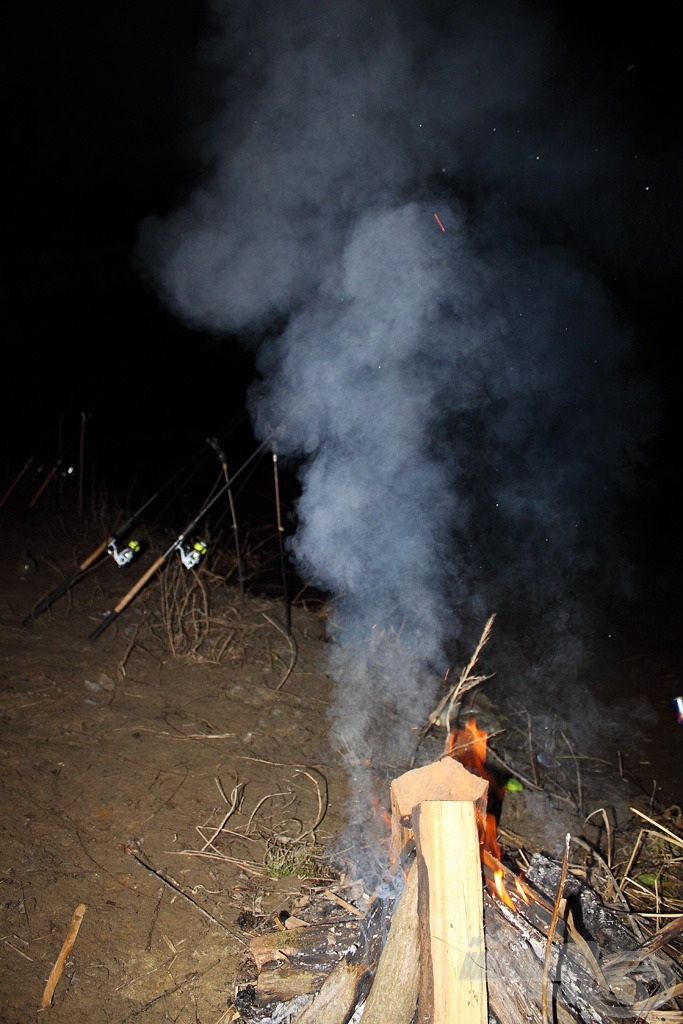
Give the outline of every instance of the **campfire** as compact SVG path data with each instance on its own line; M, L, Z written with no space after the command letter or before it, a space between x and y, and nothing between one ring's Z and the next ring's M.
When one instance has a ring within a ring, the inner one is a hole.
M327 890L325 895L340 912L333 921L297 922L275 933L257 935L250 944L259 979L235 1017L266 1024L290 1021L305 1024L487 1024L600 1024L613 1019L647 1020L653 1024L683 1024L683 976L675 946L683 930L683 916L674 916L652 937L634 934L615 911L605 906L593 889L568 871L573 836L566 834L562 862L537 852L523 872L506 864L498 838L498 822L507 790L488 765L488 735L473 715L460 726L451 724L454 694L462 694L470 679L476 656L435 715L445 712L446 740L441 756L425 766L410 769L390 783L390 811L373 797L373 810L386 826L389 869L385 885L355 903Z
M389 827L390 864L399 896L375 895L361 913L353 904L337 897L338 908L347 911L332 924L322 923L255 937L251 948L260 973L248 1019L265 1022L291 1020L301 1024L455 1024L488 1024L491 1017L503 1024L601 1024L612 1019L642 1019L661 1024L683 1024L683 1015L676 1002L683 994L683 980L671 944L683 930L683 917L676 917L653 938L639 942L589 888L567 874L570 838L567 834L563 863L536 854L523 877L504 864L497 836L497 813L506 793L487 766L487 734L472 717L460 728L450 729L442 758L407 772L390 783L391 813L376 808Z

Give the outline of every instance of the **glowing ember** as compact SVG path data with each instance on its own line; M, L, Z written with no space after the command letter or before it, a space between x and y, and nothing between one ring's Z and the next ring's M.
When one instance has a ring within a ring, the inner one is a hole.
M523 901L528 905L530 901L530 894L519 878L515 878L515 888L517 893Z

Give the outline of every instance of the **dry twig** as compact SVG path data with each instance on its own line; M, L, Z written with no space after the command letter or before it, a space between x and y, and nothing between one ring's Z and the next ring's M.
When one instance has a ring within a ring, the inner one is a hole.
M85 904L79 904L74 911L69 929L61 950L46 982L40 1004L40 1010L51 1006L55 989L63 971L66 962L72 949L79 931L83 918L87 908Z
M567 833L565 843L565 848L560 876L550 924L548 929L543 970L541 1000L541 1016L544 1024L549 1024L548 1013L548 991L549 969L552 945L561 906L568 865L570 834Z

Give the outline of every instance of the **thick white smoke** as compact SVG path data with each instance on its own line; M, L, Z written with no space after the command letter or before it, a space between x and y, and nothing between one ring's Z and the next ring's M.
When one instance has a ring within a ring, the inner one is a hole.
M137 259L171 309L190 324L220 334L241 334L257 347L258 372L250 397L255 428L260 438L279 427L279 452L296 457L301 487L292 553L300 575L333 594L335 611L330 665L338 684L332 735L359 787L349 814L362 820L368 762L404 769L418 727L432 708L448 645L461 638L473 644L491 611L498 613L507 666L498 665L518 688L534 685L539 714L553 709L581 670L594 609L582 597L591 584L622 589L627 581L612 530L646 420L643 389L630 371L631 343L595 273L580 254L580 239L599 251L602 225L581 222L582 195L609 180L620 148L605 144L596 160L596 110L583 111L573 94L552 92L562 54L549 32L514 5L453 5L368 2L214 0L204 62L213 80L213 114L199 133L206 171L186 203L166 218L143 223ZM522 657L504 639L522 621L528 637Z

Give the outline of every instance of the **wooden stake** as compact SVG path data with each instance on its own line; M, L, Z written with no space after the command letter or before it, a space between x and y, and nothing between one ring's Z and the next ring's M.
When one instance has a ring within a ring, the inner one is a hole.
M488 1018L483 910L483 891L478 829L473 801L424 801L413 811L413 826L416 838L419 879L419 895L421 982L419 1020L424 1024L487 1024Z

